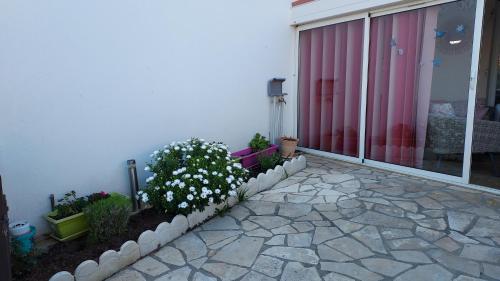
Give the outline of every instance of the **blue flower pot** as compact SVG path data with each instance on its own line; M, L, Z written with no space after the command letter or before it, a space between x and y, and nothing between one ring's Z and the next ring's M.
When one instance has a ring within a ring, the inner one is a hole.
M13 238L15 240L18 242L21 253L24 254L30 253L33 247L33 238L36 233L36 229L34 226L30 226L30 232L24 234Z

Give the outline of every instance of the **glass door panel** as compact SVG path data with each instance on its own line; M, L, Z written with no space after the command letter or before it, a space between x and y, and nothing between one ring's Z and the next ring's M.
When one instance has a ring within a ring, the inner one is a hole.
M377 17L371 19L367 100L365 156L368 159L458 176L462 175L467 108L476 0L464 0L440 5Z
M298 133L300 141L299 145L303 147L350 156L358 157L359 135L359 123L362 69L364 19L351 21L300 31L299 38L298 117Z
M472 149L470 183L500 189L500 5L499 1L488 0L485 1L482 38L481 41L481 50L479 58L479 70L477 80L474 122L472 137Z

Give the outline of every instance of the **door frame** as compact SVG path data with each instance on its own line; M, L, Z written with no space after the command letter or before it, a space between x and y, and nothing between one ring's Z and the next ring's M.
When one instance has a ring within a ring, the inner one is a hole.
M473 42L472 51L471 69L470 73L469 90L466 127L465 146L462 177L464 183L470 184L470 178L472 155L472 144L475 109L476 105L476 92L479 68L480 49L483 29L483 20L485 4L485 0L476 0L476 10Z
M363 163L364 147L362 151L361 148L362 138L364 138L364 125L365 121L363 117L366 113L366 111L362 109L366 108L366 97L364 97L363 93L366 89L368 68L368 61L364 59L369 51L369 40L365 40L369 34L369 21L370 17L368 12L358 13L321 21L309 23L297 26L295 34L294 57L294 66L292 96L294 107L294 112L293 125L295 135L298 135L298 121L299 109L298 86L299 62L299 33L302 31L330 25L364 19L363 42L362 83L360 105L360 118L358 144L358 157L350 156L302 147L297 147L298 150L309 153L349 162L354 163ZM367 28L367 20L368 22L368 31Z

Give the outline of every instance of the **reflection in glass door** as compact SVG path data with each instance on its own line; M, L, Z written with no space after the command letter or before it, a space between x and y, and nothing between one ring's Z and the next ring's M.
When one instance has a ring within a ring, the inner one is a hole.
M467 108L476 0L465 0L404 12L371 18L366 124L365 158L373 160L458 176L462 175Z
M363 19L301 31L299 35L299 47L298 110L299 114L298 133L301 147L308 148L350 156L358 157L359 135L359 124L362 66L363 40L364 21Z
M478 84L476 88L476 95L474 121L472 139L471 175L470 179L471 183L500 189L500 5L499 1L493 0L486 0L485 6L481 44L481 50L479 61Z

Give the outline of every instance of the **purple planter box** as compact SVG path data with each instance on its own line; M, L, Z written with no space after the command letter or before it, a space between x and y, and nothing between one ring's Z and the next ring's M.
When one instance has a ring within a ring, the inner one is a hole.
M277 152L279 146L274 144L271 144L268 148L254 153L252 153L252 149L249 147L239 151L237 151L231 154L231 156L235 157L240 158L240 163L241 163L243 167L248 169L258 165L258 156L261 155L271 155L276 152Z

